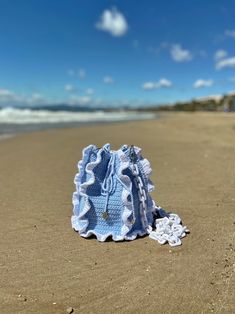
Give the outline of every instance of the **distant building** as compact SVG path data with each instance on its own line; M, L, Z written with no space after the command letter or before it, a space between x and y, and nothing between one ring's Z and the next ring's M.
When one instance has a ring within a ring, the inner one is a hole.
M229 112L230 111L229 100L227 99L225 99L223 103L223 111L225 112Z
M164 105L155 107L151 107L145 108L144 110L153 111L192 111L190 112L197 111L210 111L231 112L231 111L235 112L235 92L230 92L230 93L223 95L210 95L210 96L193 99L191 101L183 102L179 102L169 105ZM142 108L138 110L143 110Z
M235 111L235 96L232 98L230 111Z

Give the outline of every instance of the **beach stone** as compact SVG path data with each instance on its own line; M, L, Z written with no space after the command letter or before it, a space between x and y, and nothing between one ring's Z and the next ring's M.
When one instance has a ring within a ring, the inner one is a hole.
M20 300L24 302L28 301L27 300L27 298L25 297L21 297Z
M68 307L66 310L67 313L70 314L74 312L74 309L72 307Z
M24 302L28 301L27 300L27 298L21 294L18 295L19 300L23 301Z

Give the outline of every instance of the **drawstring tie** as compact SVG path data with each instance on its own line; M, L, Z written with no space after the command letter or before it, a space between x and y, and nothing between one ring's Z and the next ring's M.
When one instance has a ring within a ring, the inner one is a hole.
M110 158L107 168L106 175L102 184L101 189L101 194L106 197L104 212L102 213L102 217L106 220L108 217L108 202L110 194L113 193L116 187L116 180L114 180L115 169L115 165L116 155L117 154L113 153Z

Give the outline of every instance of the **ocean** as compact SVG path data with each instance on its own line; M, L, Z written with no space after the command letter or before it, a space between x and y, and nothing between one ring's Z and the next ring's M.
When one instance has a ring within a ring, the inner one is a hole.
M18 133L35 131L40 130L53 128L70 127L78 127L86 124L109 123L130 121L137 120L148 120L156 118L156 114L152 113L133 111L126 111L124 110L107 112L102 110L78 111L71 111L70 107L65 107L61 110L53 108L47 109L45 107L36 109L28 108L17 108L8 107L4 108L0 108L0 137L5 138Z

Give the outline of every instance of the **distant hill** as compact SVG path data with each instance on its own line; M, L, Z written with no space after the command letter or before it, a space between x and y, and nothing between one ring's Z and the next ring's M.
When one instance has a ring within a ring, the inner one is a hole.
M52 104L48 105L43 105L31 106L30 109L33 110L40 110L57 111L76 112L90 112L98 110L101 110L101 108L92 108L88 106L77 106L66 104ZM20 109L29 109L29 107L23 106L21 106Z
M88 112L101 111L106 112L129 111L153 112L164 111L224 111L228 112L235 111L235 92L230 94L222 95L213 95L205 97L190 100L190 101L181 102L177 102L173 104L157 105L157 104L149 106L143 105L139 107L130 106L110 107L102 106L98 107L94 106L80 106L70 105L65 103L57 104L52 104L32 106L27 106L23 105L14 107L20 109L41 110L53 111L54 112L58 111L75 112ZM1 107L0 105L0 110L7 106Z

